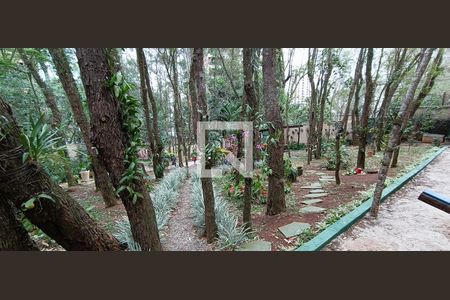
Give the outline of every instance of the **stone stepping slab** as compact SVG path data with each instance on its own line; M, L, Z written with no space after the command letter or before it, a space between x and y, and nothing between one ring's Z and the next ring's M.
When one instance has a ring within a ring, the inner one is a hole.
M307 198L316 198L325 197L329 194L327 193L317 193L313 194L308 194L303 197Z
M320 176L319 181L322 180L335 180L335 177L321 177Z
M304 189L321 189L322 187L320 183L318 182L314 183L310 184L312 185L306 186L302 186L299 188Z
M287 238L290 238L299 235L304 231L310 228L310 224L306 223L294 222L278 228L281 233Z
M320 199L312 199L310 200L305 200L300 202L307 205L309 205L322 202L324 200Z
M248 242L241 245L236 251L270 251L272 250L272 246L271 243L264 240L256 240L254 241Z
M308 192L312 193L326 193L326 191L322 189L313 189Z
M319 213L325 211L325 209L323 208L310 205L311 206L308 206L301 208L299 212L302 213Z

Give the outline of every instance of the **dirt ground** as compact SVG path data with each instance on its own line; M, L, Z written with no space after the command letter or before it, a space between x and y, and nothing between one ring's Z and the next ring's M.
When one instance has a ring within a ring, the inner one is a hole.
M430 189L446 196L450 196L450 177L447 173L450 169L450 150L447 150L404 187L387 200L380 208L379 217L375 220L368 216L334 241L324 250L379 251L450 251L450 215L419 200L418 197L423 190Z
M206 238L199 236L195 229L193 221L192 202L191 194L192 192L192 180L188 179L183 185L180 190L179 199L176 207L173 212L167 229L162 232L161 235L163 250L168 251L209 251L213 250L211 245L207 243Z
M286 196L287 210L285 213L275 216L265 216L265 210L253 215L252 221L254 228L261 239L271 242L273 251L288 250L296 247L297 238L286 239L277 228L293 222L301 222L310 224L314 229L319 221L321 221L325 218L328 211L357 199L361 197L361 192L366 191L375 185L377 178L377 174L352 175L344 175L346 171L341 171L341 186L336 186L334 182L323 184L323 187L329 195L320 198L322 202L312 205L327 209L320 213L300 214L299 210L306 205L300 202L307 199L303 198L310 191L299 187L308 185L314 182L318 182L320 176L316 173L322 173L329 176L334 176L334 171L330 171L325 168L325 159L315 160L309 165L304 165L305 155L304 151L292 151L292 155L291 159L293 163L303 165L304 175L298 177L298 181L292 184L292 192ZM396 177L398 172L402 171L407 167L422 160L425 152L431 149L432 146L421 144L415 147L410 147L405 144L401 149L399 160L399 166L389 170L388 177ZM366 164L370 169L374 169L380 162L383 152L366 159ZM356 147L349 147L350 157L356 157ZM357 162L350 161L350 166Z

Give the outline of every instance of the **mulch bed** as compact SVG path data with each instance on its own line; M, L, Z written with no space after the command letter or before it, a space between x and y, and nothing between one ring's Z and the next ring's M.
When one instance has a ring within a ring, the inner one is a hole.
M320 176L315 173L324 173L329 176L334 176L334 171L329 171L323 168L318 164L313 164L304 168L304 175L298 177L298 181L292 184L292 190L295 200L295 205L290 207L286 212L276 216L267 216L263 213L253 216L252 223L260 238L272 243L272 251L278 251L295 246L296 238L286 239L277 228L293 222L309 223L313 228L319 222L324 219L329 210L335 208L359 198L360 192L369 189L371 185L376 183L378 174L350 175L341 175L341 186L336 186L334 182L322 184L328 195L320 198L322 202L312 205L328 209L321 213L317 213L301 214L298 212L300 208L306 206L300 202L308 199L303 197L309 193L309 189L302 189L299 187L309 185L314 182L318 182ZM389 176L395 176L396 169L390 169ZM317 172L309 174L308 170Z

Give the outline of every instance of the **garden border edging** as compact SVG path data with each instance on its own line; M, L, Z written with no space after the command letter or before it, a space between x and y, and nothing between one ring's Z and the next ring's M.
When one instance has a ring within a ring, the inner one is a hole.
M293 251L316 251L320 250L342 233L351 227L355 223L364 217L365 215L370 209L373 200L373 196L365 201L359 206L352 211L340 218L339 220L332 224L312 239ZM430 156L430 157L424 160L416 167L396 180L382 191L381 203L391 195L397 191L413 178L426 167L436 158L449 148L445 145Z

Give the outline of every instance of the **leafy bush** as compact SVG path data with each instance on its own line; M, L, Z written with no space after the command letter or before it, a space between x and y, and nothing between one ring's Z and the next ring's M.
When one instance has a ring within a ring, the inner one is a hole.
M296 168L292 166L292 163L290 159L286 158L284 158L284 174L288 181L292 183L293 181L294 183L297 179L298 173Z
M324 157L325 157L327 161L326 168L329 170L335 170L336 168L336 156L335 143L333 140L329 140L326 144L326 151ZM350 162L349 161L349 152L347 146L345 145L345 141L341 141L340 149L341 159L341 169L345 169L348 168Z
M288 146L289 150L305 150L305 146L306 147L304 143L290 143Z
M440 147L441 145L441 140L438 138L434 138L433 141L433 145L436 147Z
M244 201L243 201L245 182L242 177L236 186L235 176L229 175L225 177L225 181L223 185L223 189L227 197L232 201L237 204L238 207L242 207ZM252 182L252 201L259 204L265 204L267 200L267 194L266 179L267 177L263 174L254 174Z

